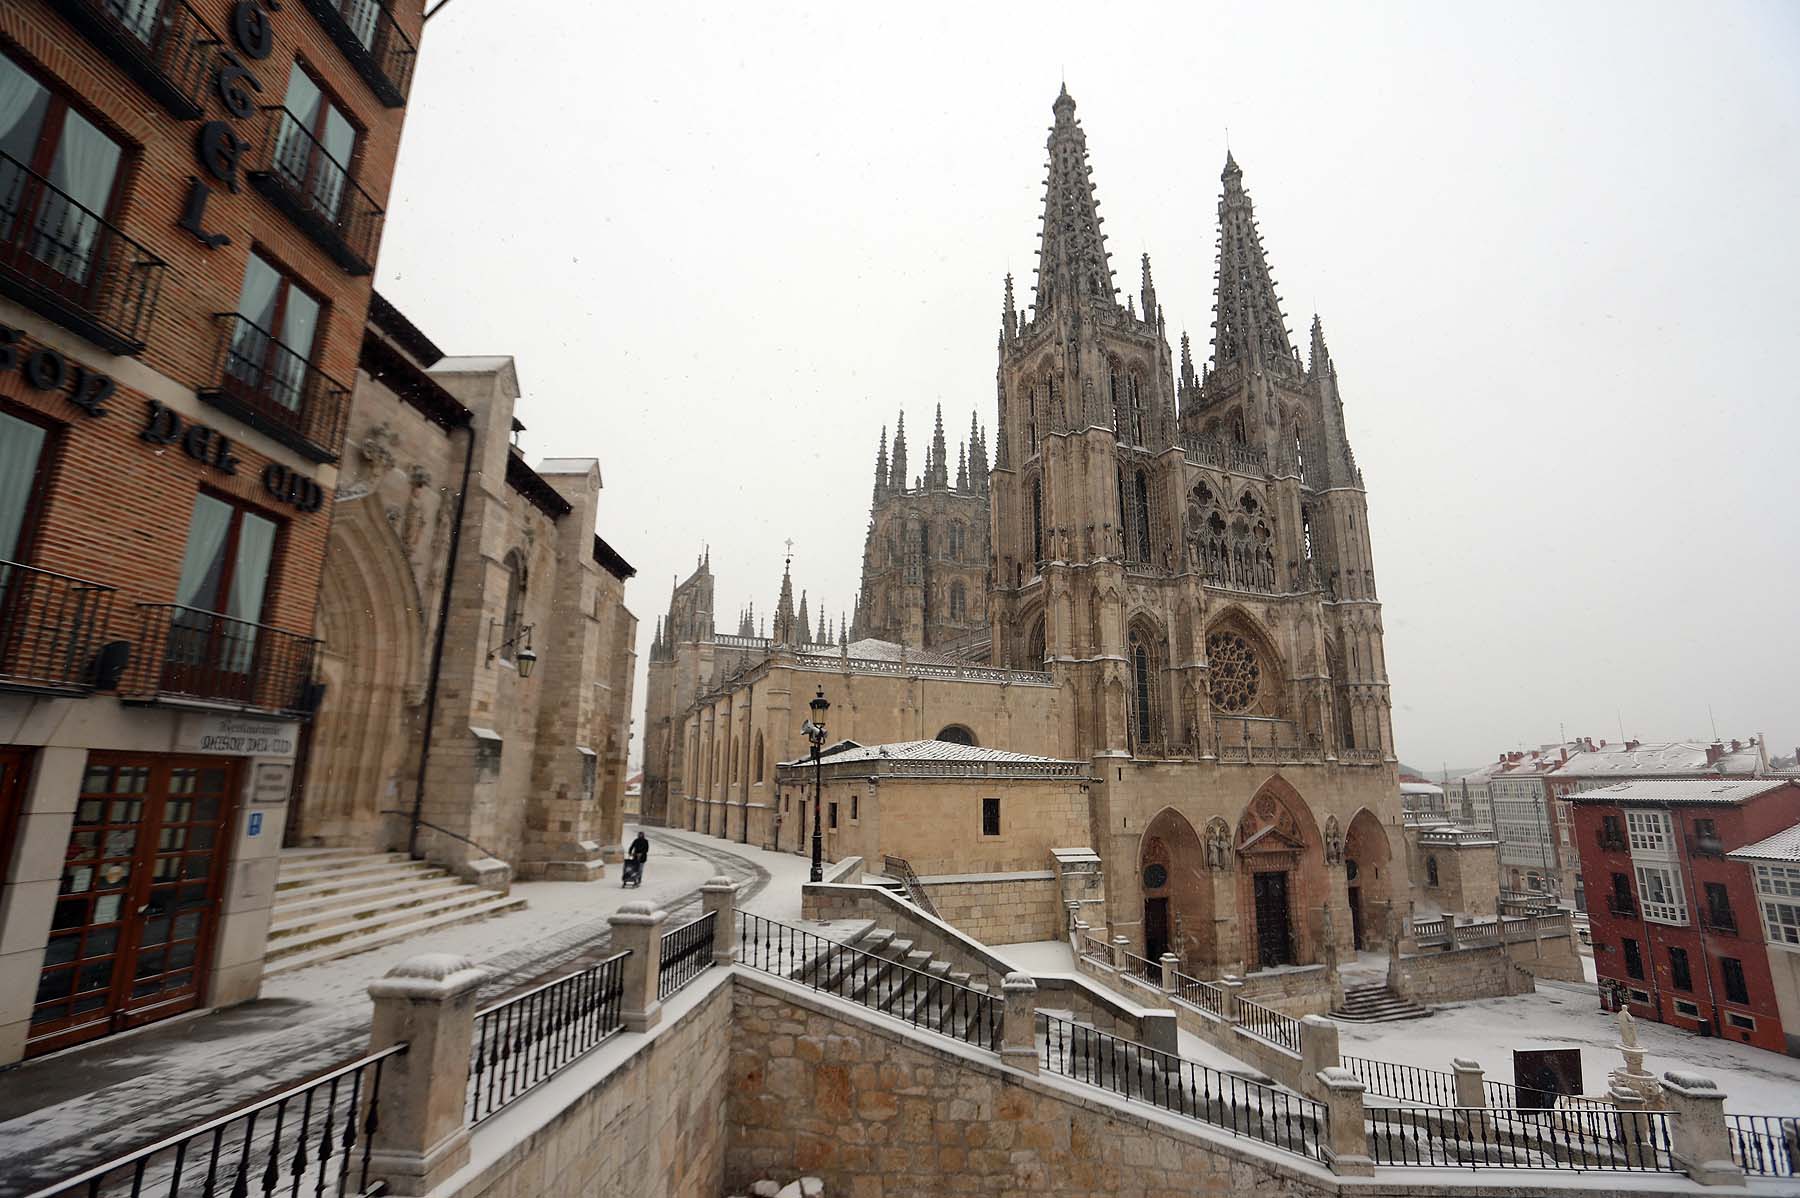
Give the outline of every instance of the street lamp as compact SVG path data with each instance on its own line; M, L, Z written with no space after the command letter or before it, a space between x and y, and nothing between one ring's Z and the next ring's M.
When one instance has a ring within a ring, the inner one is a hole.
M821 753L826 735L825 721L830 705L820 688L816 696L810 703L811 718L804 722L802 730L809 740L815 772L812 839L812 861L809 881L817 883L823 880L822 856L823 846L821 819L821 782L822 770Z

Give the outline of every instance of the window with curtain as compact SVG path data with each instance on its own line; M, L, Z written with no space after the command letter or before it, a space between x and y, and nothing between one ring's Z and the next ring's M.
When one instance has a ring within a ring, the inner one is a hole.
M0 561L21 561L25 555L28 544L27 534L47 439L47 431L40 425L0 412ZM0 586L4 585L5 575L0 573Z
M287 117L282 123L276 145L274 165L292 187L302 194L314 209L334 223L338 219L356 143L356 130L341 110L329 100L311 76L297 62L292 66L284 103Z
M227 374L255 395L291 411L299 411L305 397L307 368L314 350L321 313L321 303L254 251L248 255L237 311L239 316L226 366Z
M0 157L0 254L27 254L43 269L75 288L90 280L103 222L113 202L123 154L121 146L9 56L0 53ZM50 188L26 186L32 173L49 181Z
M235 674L250 669L256 641L256 628L218 621L218 615L249 625L261 624L278 526L274 521L246 507L206 494L199 494L192 510L176 601L184 610L176 614L169 645L171 660L179 664L212 666Z
M375 0L348 0L348 3L342 3L341 10L345 21L356 38L366 48L373 49L377 28L377 20L379 13L379 6Z

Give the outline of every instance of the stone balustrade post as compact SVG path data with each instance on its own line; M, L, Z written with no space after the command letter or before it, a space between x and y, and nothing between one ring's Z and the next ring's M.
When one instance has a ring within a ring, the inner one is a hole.
M1702 1185L1743 1185L1745 1172L1731 1157L1729 1131L1723 1108L1726 1095L1713 1080L1704 1076L1685 1072L1665 1072L1662 1081L1662 1091L1671 1119L1671 1154L1692 1180Z
M668 912L653 908L648 901L633 901L622 906L608 921L612 931L613 951L630 950L622 965L622 986L621 1017L625 1031L642 1032L657 1025L661 1018L661 1005L658 997L662 928Z
M1615 1085L1610 1091L1609 1096L1617 1115L1619 1143L1627 1162L1634 1166L1641 1166L1654 1160L1654 1146L1651 1144L1644 1096L1627 1088Z
M1220 1015L1227 1023L1237 1023L1239 1019L1238 1001L1240 993L1244 986L1244 982L1236 976L1228 974L1217 983L1222 995Z
M1111 964L1116 971L1123 972L1127 970L1126 954L1130 946L1130 939L1123 935L1115 935L1111 941Z
M416 956L398 965L367 987L374 1004L370 1038L371 1053L403 1043L407 1050L382 1062L376 1117L369 1158L369 1181L385 1180L387 1194L409 1197L427 1194L469 1161L469 1130L465 1118L477 991L489 974L459 954L435 953Z
M1037 1073L1039 1069L1039 1054L1036 1039L1036 987L1032 976L1021 971L1006 974L1002 984L1004 1003L1002 1015L1001 1056L1002 1063L1028 1073Z
M1464 1058L1453 1058L1452 1065L1454 1076L1454 1105L1463 1110L1459 1118L1467 1123L1467 1133L1472 1140L1484 1141L1487 1134L1488 1122L1484 1071L1478 1062ZM1483 1108L1480 1112L1471 1108Z
M1300 1076L1303 1083L1309 1083L1325 1070L1342 1067L1338 1026L1323 1016L1313 1014L1302 1017L1299 1021L1301 1068ZM1313 1097L1321 1097L1316 1094L1308 1094Z
M736 957L738 931L735 916L736 885L726 875L716 875L701 887L704 912L714 916L713 939L713 962L719 964L730 964Z
M1165 992L1174 993L1179 987L1177 976L1179 970L1180 960L1174 953L1166 952L1160 957L1161 975L1161 987Z
M1320 1071L1315 1078L1323 1093L1322 1101L1327 1109L1327 1145L1330 1156L1329 1167L1333 1173L1349 1176L1372 1176L1375 1169L1368 1150L1363 1097L1365 1085L1345 1068L1335 1067Z
M1081 904L1077 901L1070 900L1066 904L1067 919L1066 923L1071 943L1075 944L1078 940L1078 929L1085 929L1085 924L1080 918L1080 910Z

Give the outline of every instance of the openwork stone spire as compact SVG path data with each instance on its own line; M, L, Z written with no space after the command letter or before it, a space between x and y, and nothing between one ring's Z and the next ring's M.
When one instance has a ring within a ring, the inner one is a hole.
M886 425L882 426L875 471L873 498L878 503L887 490L889 467Z
M778 604L774 619L773 638L776 643L793 644L796 640L794 600L791 579L791 551L785 562Z
M1308 372L1309 377L1314 378L1333 373L1331 358L1325 340L1320 317L1315 313L1312 321L1311 332L1310 358Z
M936 410L936 419L930 454L928 459L927 488L942 489L949 487L947 460L947 449L942 417L942 407L940 402Z
M892 461L889 485L891 490L901 491L907 488L907 460L903 410L898 414L896 431L893 444Z
M1241 170L1228 151L1219 206L1219 231L1213 363L1216 370L1242 362L1286 375L1297 375L1299 370L1256 223L1250 197L1243 187Z
M1062 299L1085 295L1114 303L1113 279L1088 163L1084 132L1074 117L1076 105L1065 86L1054 103L1055 122L1047 143L1049 156L1047 184L1033 318L1040 318Z

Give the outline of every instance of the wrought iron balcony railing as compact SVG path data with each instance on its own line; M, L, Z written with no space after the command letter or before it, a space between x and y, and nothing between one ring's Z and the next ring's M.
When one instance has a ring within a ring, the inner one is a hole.
M1697 856L1722 857L1725 851L1721 840L1715 836L1689 836L1687 840L1690 855Z
M307 7L382 103L389 107L402 107L405 103L417 55L416 47L394 20L387 8L376 0L304 0Z
M385 211L352 178L347 164L338 162L295 115L278 105L263 109L261 135L247 175L253 185L352 276L372 273Z
M0 152L0 291L114 354L135 354L145 347L168 264L104 219L7 154Z
M107 639L116 588L0 559L0 688L59 693L84 693L94 688L94 658Z
M261 430L314 461L336 461L349 403L350 389L327 376L264 329L236 313L217 314L216 319L222 332L212 384L199 390L200 399Z
M1614 894L1608 896L1606 907L1609 912L1616 916L1636 918L1638 914L1638 909L1634 900L1628 896Z
M1599 847L1604 851L1625 851L1627 847L1623 832L1609 832L1603 829L1598 836Z
M1706 928L1735 935L1738 930L1738 924L1733 911L1729 909L1703 908L1701 912L1701 922Z
M203 706L306 718L316 709L318 698L315 670L319 641L307 636L182 605L139 604L141 624L132 671L120 694L141 702L174 700Z
M204 88L222 41L185 0L53 0L56 9L173 116L180 120L196 119L204 115Z

